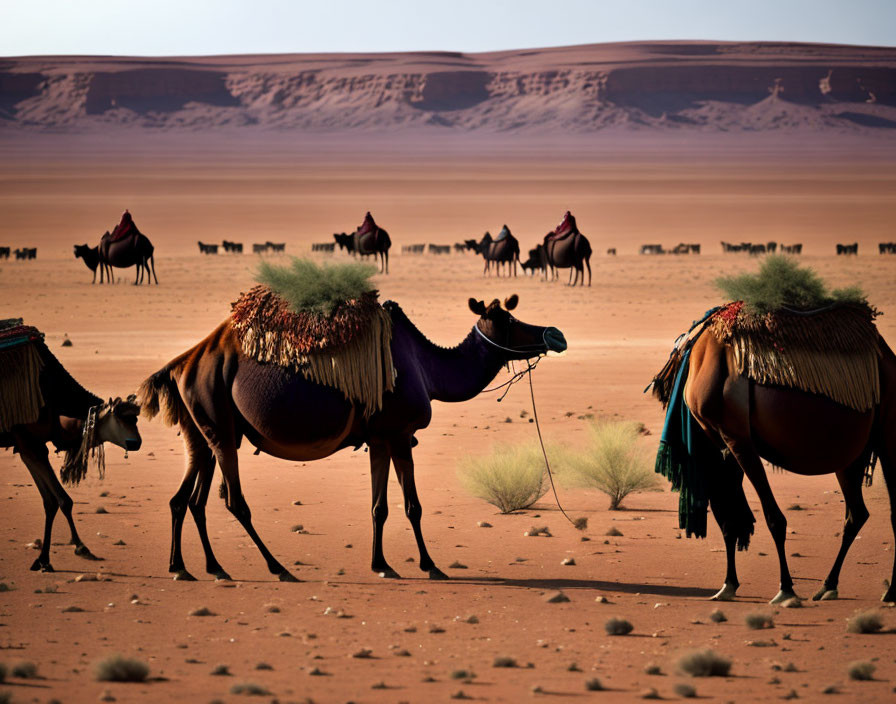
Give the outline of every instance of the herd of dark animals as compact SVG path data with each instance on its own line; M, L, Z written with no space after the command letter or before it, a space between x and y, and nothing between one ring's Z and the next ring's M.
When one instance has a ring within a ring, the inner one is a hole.
M0 259L9 259L12 253L17 260L27 260L36 259L37 255L37 248L18 248L13 250L8 246L2 246L0 249Z
M515 295L502 304L470 300L470 309L480 317L465 340L451 350L432 345L394 303L384 304L394 322L392 350L399 371L395 391L366 422L341 394L278 366L261 364L242 357L229 321L146 380L140 389L143 412L150 418L160 413L183 434L188 463L187 474L170 504L173 522L170 570L179 579L192 579L182 560L180 540L187 507L194 517L206 557L206 570L218 578L229 578L213 554L205 524L205 508L216 463L223 470L225 503L256 544L272 573L287 582L295 579L269 552L251 524L251 513L241 492L236 452L244 436L261 451L292 461L322 458L345 447L367 444L370 450L374 540L371 568L383 576L398 576L385 560L381 544L387 514L386 489L390 464L396 468L420 554L419 566L433 579L445 579L426 551L420 525L422 511L415 487L413 457L414 433L430 424L432 400L463 401L478 394L507 362L567 348L560 330L521 323L510 314L518 302ZM825 467L800 467L799 447L818 435L805 422L813 414L805 407L820 403L861 455L870 447L879 457L887 482L894 534L896 530L896 358L881 337L881 404L872 412L852 415L837 404L802 392L742 383L727 367L725 347L706 334L695 346L687 404L708 434L717 433L731 448L727 470L754 483L779 555L782 585L775 603L794 595L784 552L786 521L770 491L758 450L748 433L728 426L744 413L719 413L714 400L720 383L726 390L726 401L747 409L752 420L782 427L801 423L789 448L774 447L777 463L801 473L836 473L848 509L842 544L833 567L815 599L835 595L844 556L868 516L861 494L861 472L852 471L858 463L832 445ZM49 557L53 519L60 508L69 524L76 555L96 559L79 539L71 514L72 502L47 462L47 442L72 454L81 445L86 426L95 424L94 446L109 441L131 451L140 447L135 398L105 402L83 389L43 345L41 380L44 402L38 421L0 433L0 447L14 447L31 473L45 504L45 538L32 570L52 570ZM143 267L149 280L153 248L125 212L117 238L107 232L97 247L75 246L75 252L93 272L125 266ZM586 264L592 251L572 220L566 252L558 252L557 229L530 253L522 268L550 272L576 257ZM334 235L335 243L360 256L382 255L382 269L387 272L389 236L368 216L353 235ZM519 262L519 245L505 225L499 237L465 242L463 248L484 255L486 269ZM728 505L723 500L712 507L728 552L725 585L714 598L733 599L738 585L733 559L739 536L722 513ZM723 245L723 251L754 253L755 244ZM806 411L781 413L778 395ZM896 562L893 576L883 601L896 602ZM743 399L729 400L730 388L754 389ZM858 244L838 245L837 254L857 254ZM699 246L681 244L671 253L699 253ZM896 243L880 243L880 253L896 253ZM441 370L435 375L416 373L419 366ZM256 395L259 386L270 386L272 393ZM227 368L228 379L221 379L214 370ZM289 418L288 429L270 419ZM285 246L267 242L265 251ZM791 245L790 252L799 253L802 245ZM773 243L759 246L774 252ZM440 255L451 248L437 246Z

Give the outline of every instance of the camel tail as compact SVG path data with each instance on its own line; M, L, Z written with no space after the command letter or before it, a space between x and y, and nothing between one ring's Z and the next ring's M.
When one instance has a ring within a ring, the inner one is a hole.
M138 400L141 406L142 413L146 418L151 419L161 414L163 422L169 426L180 424L182 419L189 417L187 409L180 394L174 374L179 359L171 363L145 380L141 385L138 391Z

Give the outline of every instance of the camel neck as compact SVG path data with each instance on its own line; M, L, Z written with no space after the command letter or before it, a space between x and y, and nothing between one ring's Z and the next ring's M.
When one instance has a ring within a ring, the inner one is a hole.
M495 377L506 362L506 358L499 348L487 344L475 331L472 330L458 346L451 348L440 348L434 345L427 350L421 362L427 374L427 390L431 399L446 402L457 402L469 400L479 394Z

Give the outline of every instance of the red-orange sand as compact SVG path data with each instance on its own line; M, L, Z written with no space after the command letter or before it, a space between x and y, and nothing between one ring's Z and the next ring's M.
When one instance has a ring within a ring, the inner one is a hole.
M477 701L633 701L650 687L669 700L682 680L713 701L820 700L823 688L838 687L837 701L892 701L896 678L896 610L882 609L886 634L849 635L844 621L857 610L877 608L894 556L885 487L880 472L865 496L871 515L844 567L839 600L783 610L766 603L778 590L777 560L752 488L746 490L758 520L750 551L738 555L741 586L737 602L720 605L729 621L712 623L709 597L723 582L725 553L714 522L705 541L685 540L677 526L677 496L667 490L629 496L624 511L608 512L604 495L560 487L566 511L590 519L584 534L569 526L548 495L533 509L505 517L461 488L455 469L461 455L488 451L495 442L529 442L535 435L526 385L520 385L500 404L489 394L460 405L438 404L415 452L427 547L451 581L423 580L397 484L393 483L385 555L405 579L385 582L369 570L371 531L367 454L348 451L306 466L240 451L243 484L256 527L271 550L304 582L282 585L269 575L255 547L215 496L207 520L218 558L236 581L216 584L205 573L201 549L189 515L183 541L187 566L201 581L173 582L167 572L171 497L183 471L183 448L175 430L141 420L144 447L125 460L118 448L107 448L107 475L71 489L81 536L104 562L86 563L63 544L53 546L54 575L29 572L43 524L42 503L22 463L10 452L0 453L0 580L13 590L0 594L0 663L34 662L41 678L0 684L17 701L96 701L106 689L119 702L238 701L230 687L250 681L271 692L262 702L444 702L461 691ZM368 209L393 237L391 274L375 278L383 299L395 299L434 342L460 342L475 321L465 301L520 294L518 318L563 329L570 351L539 363L533 380L543 432L550 442L581 443L588 416L644 422L646 450L655 450L662 423L661 407L641 391L665 361L673 339L720 298L711 281L721 273L754 269L757 261L721 253L720 240L804 242L803 259L835 286L859 283L884 314L877 323L892 345L896 337L896 257L878 256L875 243L892 239L896 184L892 143L817 137L798 145L785 137L703 137L691 144L638 136L592 137L580 142L426 138L389 140L135 135L128 138L4 137L0 165L0 245L39 247L36 262L0 261L0 317L21 316L44 331L51 348L78 380L101 396L123 395L222 321L239 292L252 285L253 255L201 257L195 241L287 242L287 254L310 255L310 244L356 227ZM401 257L401 244L452 243L509 225L526 250L569 208L594 247L592 288L575 289L530 278L482 278L480 261L472 255ZM770 482L789 518L787 551L800 596L814 594L837 552L844 510L835 480L773 473ZM95 243L127 207L155 244L159 286L135 288L127 271L116 286L90 285L90 272L71 256L73 243ZM676 672L677 657L691 648L711 648L734 661L729 678L690 679ZM151 682L108 685L94 680L94 663L115 652L149 663ZM703 255L677 258L637 256L640 243L701 242ZM850 681L845 666L858 659L877 665L873 682ZM773 614L774 629L751 632L743 618L754 611ZM632 635L608 637L603 623L615 615L632 621ZM835 242L860 242L859 256L849 259L833 256ZM554 537L524 537L531 526L548 525ZM561 589L571 602L546 604L544 593ZM493 668L496 657L514 658L517 669ZM100 572L103 581L73 582L78 574ZM57 518L55 540L68 541L64 520ZM460 669L476 674L470 682L451 678ZM608 692L585 691L595 677ZM211 675L217 665L226 665L231 676ZM189 616L201 606L214 615Z

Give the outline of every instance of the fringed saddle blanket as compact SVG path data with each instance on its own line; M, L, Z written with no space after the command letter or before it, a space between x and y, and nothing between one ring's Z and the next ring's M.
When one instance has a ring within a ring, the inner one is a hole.
M21 319L0 320L0 432L9 431L14 425L31 423L36 421L44 404L44 399L40 389L40 372L43 367L37 343L43 342L43 334L34 327L24 325Z
M310 381L341 390L346 398L362 404L365 418L382 408L383 393L394 389L394 371L391 352L391 318L380 305L375 290L343 303L329 316L293 312L286 301L266 286L256 286L232 304L231 320L244 354L260 362L273 363L299 371Z
M818 311L809 312L781 310L762 316L752 315L745 311L741 301L727 305L713 315L708 326L718 340L732 349L737 372L761 384L783 386L823 395L838 403L861 412L871 410L880 400L879 360L880 356L879 335L874 323L877 311L869 306L854 304L836 304Z

